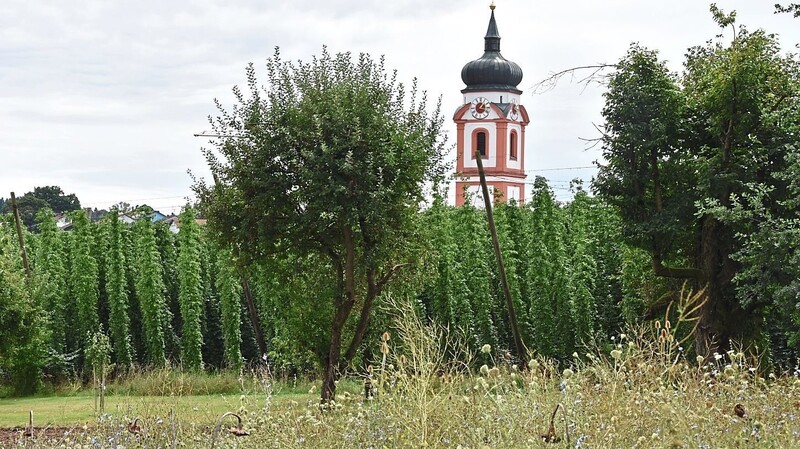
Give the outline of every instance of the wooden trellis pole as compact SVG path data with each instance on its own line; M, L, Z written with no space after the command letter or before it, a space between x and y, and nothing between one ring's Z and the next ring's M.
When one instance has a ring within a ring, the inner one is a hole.
M11 199L13 212L18 238L23 264L27 278L30 279L31 275L26 251L24 241L24 237L22 231L19 214L15 193L11 191Z
M527 350L522 340L518 326L513 302L506 275L502 254L501 252L492 210L492 201L490 197L482 162L482 155L476 151L475 157L478 168L488 222L502 286L506 302L510 325L517 355L523 362L527 362Z

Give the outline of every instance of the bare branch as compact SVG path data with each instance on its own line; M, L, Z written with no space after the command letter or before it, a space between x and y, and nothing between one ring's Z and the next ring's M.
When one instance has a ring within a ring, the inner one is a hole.
M594 82L599 84L603 84L604 80L607 76L604 72L608 69L613 69L618 66L615 64L608 64L602 63L600 64L574 67L556 72L544 79L534 84L533 89L534 94L540 94L552 90L563 77L568 75L571 83L574 81L578 73L586 73L587 69L591 71L587 76L584 76L577 81L577 84L583 84L585 89L590 83Z
M592 122L593 127L601 134L599 137L593 138L588 138L578 137L578 139L582 141L587 143L587 145L583 150L586 151L593 149L598 145L602 143L607 136L604 130L599 126L596 123Z
M377 283L377 286L380 292L385 285L397 272L401 268L405 266L409 265L409 263L402 263L393 266L388 272L383 275Z

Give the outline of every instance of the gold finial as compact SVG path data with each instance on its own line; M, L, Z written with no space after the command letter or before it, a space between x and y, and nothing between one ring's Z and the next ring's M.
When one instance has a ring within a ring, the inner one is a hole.
M490 8L493 12L495 10L496 6L493 0L492 3L490 4Z

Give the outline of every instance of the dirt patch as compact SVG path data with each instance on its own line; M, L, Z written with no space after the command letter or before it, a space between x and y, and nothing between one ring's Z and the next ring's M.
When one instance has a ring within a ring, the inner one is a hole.
M30 440L34 442L63 443L74 441L75 437L83 434L83 429L72 427L73 428L61 427L52 427L36 428L31 436L25 435L27 429L22 427L15 428L0 428L0 448L12 448L25 441Z

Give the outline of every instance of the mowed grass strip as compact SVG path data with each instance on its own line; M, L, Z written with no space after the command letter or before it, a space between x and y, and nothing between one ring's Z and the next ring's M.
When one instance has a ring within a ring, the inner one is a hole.
M267 396L263 394L258 395L208 395L186 396L107 396L105 400L106 413L122 418L144 417L167 420L170 409L173 409L178 420L182 422L189 422L200 425L213 425L221 414L230 411L235 411L243 406L251 410L266 406ZM26 427L28 423L28 413L32 410L35 427L55 426L64 427L91 425L97 423L98 417L94 410L94 400L92 396L80 395L79 396L0 399L0 428ZM291 401L302 402L317 400L319 396L308 394L287 393L271 397L269 406L280 408Z

